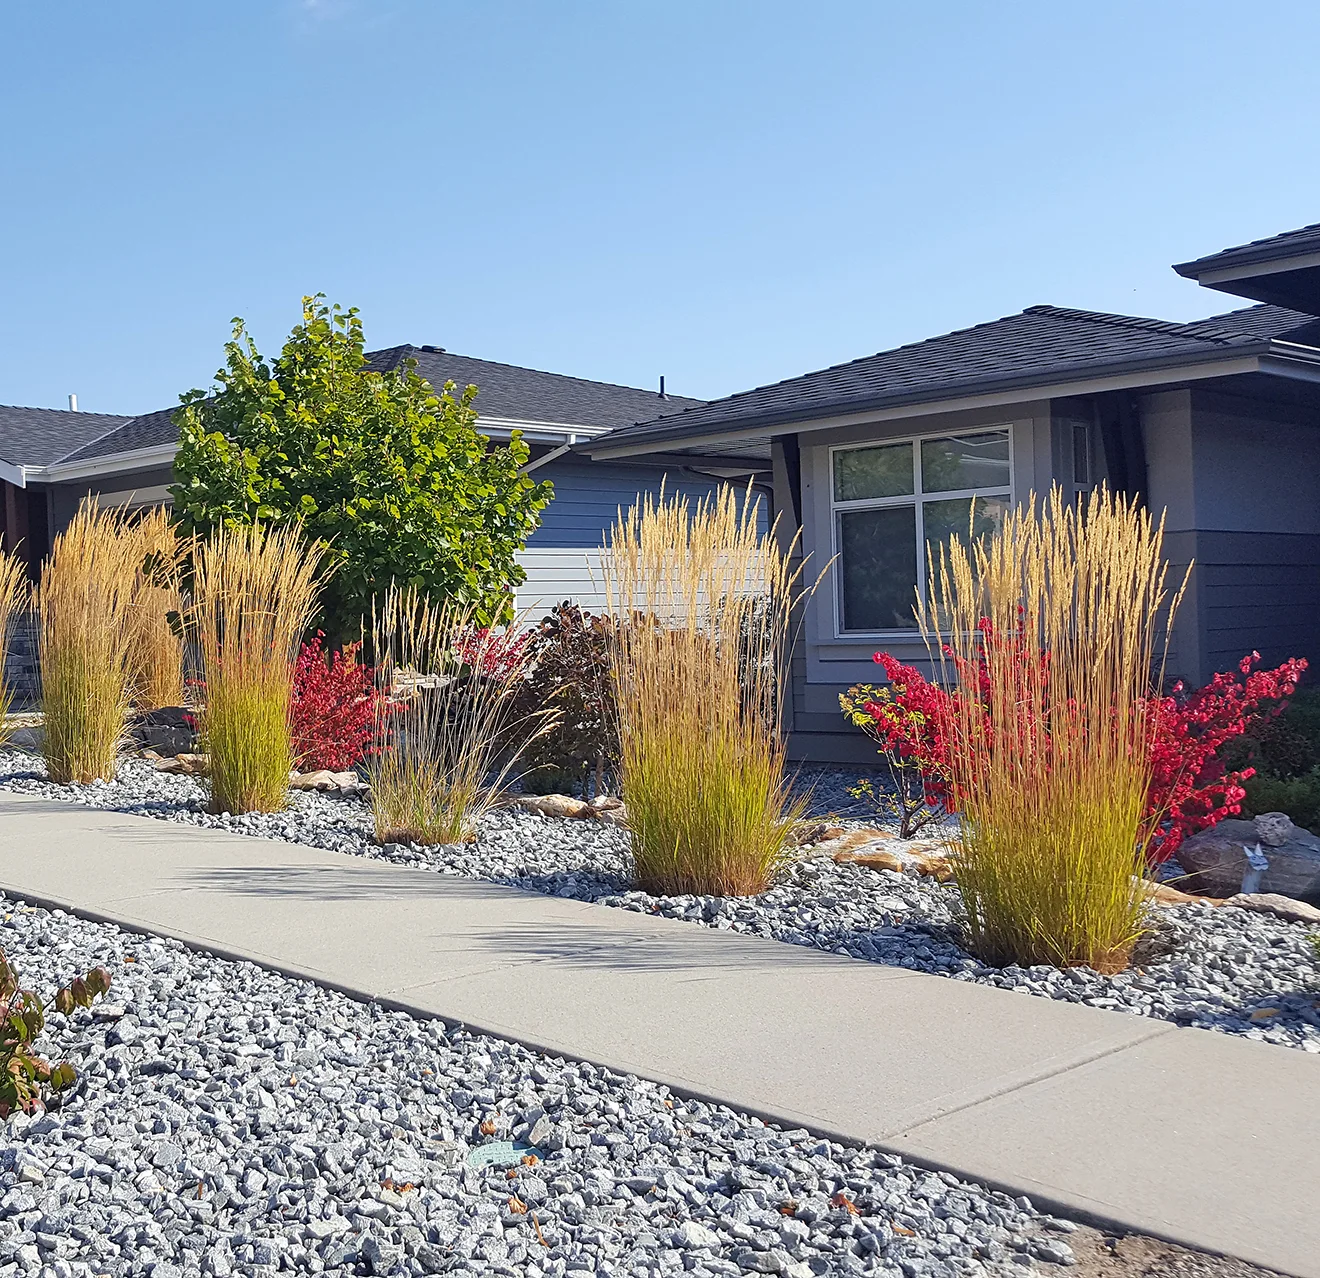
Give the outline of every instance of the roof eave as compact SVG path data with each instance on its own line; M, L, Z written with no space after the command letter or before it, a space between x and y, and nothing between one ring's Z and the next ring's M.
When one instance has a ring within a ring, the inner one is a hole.
M1067 366L1054 370L1047 380L1039 374L998 376L970 381L954 388L948 386L872 399L815 404L810 407L736 418L683 432L658 430L630 436L625 427L608 439L582 446L596 459L613 458L774 433L777 427L809 425L814 430L872 421L1018 403L1031 399L1056 398L1113 389L1130 389L1170 380L1162 375L1175 372L1179 381L1231 375L1258 370L1259 357L1279 344L1263 339L1229 347L1218 356L1196 351L1178 359L1165 356L1109 363L1101 366Z

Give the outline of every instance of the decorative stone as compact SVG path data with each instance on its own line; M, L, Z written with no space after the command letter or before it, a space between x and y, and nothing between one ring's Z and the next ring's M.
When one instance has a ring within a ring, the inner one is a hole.
M139 750L151 750L162 756L173 757L194 750L197 737L192 714L185 706L171 706L135 713L127 722L126 731L131 744Z
M564 794L552 794L541 796L522 796L517 801L518 806L525 810L537 813L543 816L576 819L583 819L594 815L589 803Z
M1284 813L1269 813L1250 821L1229 818L1186 839L1178 848L1177 859L1188 875L1178 883L1186 890L1211 896L1230 897L1240 892L1249 866L1245 848L1260 845L1269 863L1257 887L1262 894L1280 894L1293 898L1320 898L1320 838L1294 826Z
M356 772L351 771L335 772L327 770L316 770L309 772L291 774L289 785L290 789L302 791L314 791L322 793L352 794L364 787Z
M1220 899L1189 894L1178 890L1164 883L1160 883L1149 880L1142 880L1143 891L1146 897L1157 904L1166 906L1195 904L1210 906L1218 906L1227 903Z
M209 774L209 757L204 754L181 753L173 757L158 759L154 765L155 771L188 776L204 776Z
M1254 893L1250 894L1238 894L1227 899L1222 904L1274 915L1290 921L1311 924L1320 924L1320 908L1277 893Z

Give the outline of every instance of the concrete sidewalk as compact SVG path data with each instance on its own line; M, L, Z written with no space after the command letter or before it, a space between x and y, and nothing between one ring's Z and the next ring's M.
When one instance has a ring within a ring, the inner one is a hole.
M838 1138L875 1144L919 1162L1031 1196L1038 1206L1255 1262L1303 1278L1320 1278L1320 1056L863 962L635 913L551 898L338 854L0 792L0 888L13 895L158 934L393 1005L661 1081L688 1094Z

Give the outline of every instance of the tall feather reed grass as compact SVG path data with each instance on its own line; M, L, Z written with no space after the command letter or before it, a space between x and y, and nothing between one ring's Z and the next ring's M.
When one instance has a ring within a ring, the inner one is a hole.
M558 712L549 707L520 713L516 697L526 673L525 645L508 643L508 633L476 626L472 609L451 601L434 601L413 589L391 589L372 615L378 693L376 716L378 752L370 758L371 797L376 837L381 843L409 841L433 846L473 840L481 817L505 801L510 781L526 748L554 726Z
M1151 773L1146 709L1162 673L1169 624L1182 592L1168 593L1162 527L1138 503L1100 489L1079 505L1068 502L1056 486L1039 510L1034 497L987 539L965 542L955 537L932 564L930 601L921 618L927 643L947 685L963 679L949 722L949 779L962 827L953 852L973 952L990 964L1085 966L1107 973L1123 970L1147 924L1141 882L1151 825L1146 814ZM981 695L967 690L984 658Z
M726 488L692 505L687 499L651 499L619 516L602 561L608 606L616 624L615 672L621 748L620 770L638 883L656 894L748 895L764 891L789 856L791 827L804 811L806 799L793 796L780 717L780 695L786 687L794 607L801 594L801 573L772 530L759 531L756 499Z
M113 779L132 697L130 658L134 633L133 612L141 564L140 547L125 510L84 502L66 528L55 538L36 593L42 710L44 714L44 756L50 780L62 783Z
M24 613L28 605L30 592L24 563L15 554L0 550L0 746L13 734L14 726L7 720L14 702L13 691L5 674L5 663L16 617Z
M218 812L274 812L286 806L289 777L295 761L291 725L294 668L298 648L312 621L324 573L322 545L307 541L299 524L272 526L250 525L219 529L196 549L189 622L199 650L205 681L205 703L199 714L204 747L209 757L211 809Z
M141 514L132 523L128 533L138 541L139 568L132 611L132 644L129 660L135 705L144 711L185 704L184 664L182 572L184 546L179 541L167 510L159 506Z

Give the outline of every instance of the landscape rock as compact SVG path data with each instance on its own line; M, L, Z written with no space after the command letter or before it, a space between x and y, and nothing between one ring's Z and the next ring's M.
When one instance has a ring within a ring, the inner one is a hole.
M1195 905L1218 906L1227 903L1222 899L1193 895L1179 890L1166 883L1157 882L1147 879L1142 879L1142 888L1147 898L1160 905Z
M550 794L541 796L521 796L517 801L517 806L526 811L537 813L542 816L558 818L583 819L594 815L588 802L562 794Z
M1244 894L1240 893L1226 899L1222 904L1270 914L1290 921L1320 926L1320 908L1302 901L1276 893L1262 893Z
M194 753L181 753L172 757L158 759L154 765L156 771L169 774L188 776L204 776L209 774L209 760L207 755Z
M308 772L291 774L289 784L290 789L300 791L308 791L349 797L365 791L368 787L354 770L336 772L328 770L316 770Z
M139 750L150 750L161 756L171 757L192 752L196 747L197 735L192 713L184 706L172 706L134 713L126 723L126 732L132 746Z
M1255 888L1258 892L1302 899L1320 899L1320 838L1295 826L1283 813L1269 813L1250 821L1231 818L1187 838L1178 848L1177 859L1187 875L1179 884L1188 891L1215 897L1230 897L1242 891L1244 877L1250 868L1244 847L1260 846L1270 865Z

